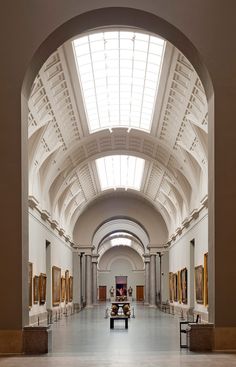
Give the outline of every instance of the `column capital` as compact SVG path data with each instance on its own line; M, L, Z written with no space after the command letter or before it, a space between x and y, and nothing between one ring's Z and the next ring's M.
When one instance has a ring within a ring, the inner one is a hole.
M157 255L158 251L160 253L163 248L163 246L156 244L149 244L147 247L150 253L150 255Z
M94 250L94 246L88 245L77 245L76 250L77 252L81 254L82 252L84 255L88 255L92 256L92 251Z
M150 255L148 254L143 254L144 262L146 263L150 263Z
M97 263L98 261L98 259L100 255L98 254L94 255L93 253L92 258L92 263Z

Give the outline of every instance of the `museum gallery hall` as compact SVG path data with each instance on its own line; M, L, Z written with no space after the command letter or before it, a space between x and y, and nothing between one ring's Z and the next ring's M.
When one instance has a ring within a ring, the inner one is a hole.
M229 0L226 7L218 0L193 2L184 0L148 1L76 1L24 1L2 2L1 9L1 37L2 51L0 63L1 165L2 169L1 186L2 212L1 221L0 291L3 298L0 307L0 366L20 366L48 364L58 366L121 366L165 366L204 365L235 366L236 334L235 250L234 237L236 196L234 147L236 136L234 113L236 90L234 25L235 3Z

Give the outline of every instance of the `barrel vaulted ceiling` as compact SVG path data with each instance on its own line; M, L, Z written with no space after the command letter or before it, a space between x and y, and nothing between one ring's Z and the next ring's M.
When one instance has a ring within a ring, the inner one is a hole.
M29 156L29 202L31 207L36 207L47 220L69 239L73 239L73 228L79 216L94 199L113 190L132 192L151 202L162 215L167 226L170 238L207 200L207 146L208 112L207 101L201 81L190 63L179 50L167 42L164 45L160 71L152 67L159 74L149 78L149 85L145 80L143 86L148 86L142 94L142 104L140 108L134 93L132 98L128 98L131 112L129 116L121 109L122 89L122 75L118 75L119 91L119 106L110 104L107 96L105 108L98 94L86 103L86 91L81 79L86 80L86 75L78 74L79 63L76 57L75 44L70 40L55 51L42 66L32 86L31 94L28 104L29 109L28 122ZM144 163L139 188L128 185L104 188L99 175L97 159L104 157L113 162L120 155L130 162L132 157L142 158ZM131 84L134 83L136 46L139 31L128 30L132 34L133 54L128 55L130 64ZM145 92L155 103L151 115L145 106ZM122 55L120 43L118 43L118 72L121 73ZM146 54L146 64L141 60L141 68L145 69L145 79L149 68L147 61L150 56ZM93 74L94 89L97 84L95 66L90 64ZM103 110L104 121L97 118L99 108ZM153 80L157 86L148 94L148 88ZM104 36L103 54L106 62L106 36ZM98 109L93 113L88 112L92 102ZM90 49L86 54L92 61L93 56ZM137 110L143 111L141 115L137 117ZM109 83L109 75L106 75L107 86ZM129 85L130 90L134 91L134 86ZM106 93L116 90L112 87ZM113 125L109 128L109 118ZM115 113L109 115L109 109ZM128 124L122 123L122 117ZM132 118L137 122L132 125ZM107 158L114 155L116 158ZM125 93L123 99L125 104Z

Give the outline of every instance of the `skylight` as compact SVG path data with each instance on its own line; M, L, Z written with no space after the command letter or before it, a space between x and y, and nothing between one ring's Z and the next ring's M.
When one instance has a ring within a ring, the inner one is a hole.
M121 237L119 238L115 238L111 240L111 245L114 246L124 245L125 246L131 246L131 240L127 238L123 238Z
M120 127L135 128L150 131L158 85L164 50L165 41L157 37L137 32L127 31L107 31L81 37L73 41L73 45L79 79L81 84L81 87L90 133L105 128Z
M142 179L145 160L133 156L119 155L114 155L100 158L96 160L96 165L100 182L101 190L104 190L112 188L120 188L140 190Z

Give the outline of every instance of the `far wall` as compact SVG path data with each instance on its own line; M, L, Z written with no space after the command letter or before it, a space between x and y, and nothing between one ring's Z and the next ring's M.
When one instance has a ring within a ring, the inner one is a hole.
M109 299L110 295L109 291L112 286L116 289L115 276L127 276L127 289L131 286L133 290L132 298L136 300L136 286L140 285L144 286L145 281L144 266L143 261L138 253L134 250L126 246L117 246L112 248L105 253L100 260L99 264L98 279L98 286L106 286L107 293L106 298Z
M107 295L106 298L109 299L110 297L109 291L112 285L113 286L115 290L115 277L118 276L127 276L127 289L131 286L133 290L132 298L136 299L136 286L139 285L143 285L144 287L144 271L142 270L134 270L133 271L132 266L128 260L122 259L116 259L112 264L110 271L102 271L102 270L98 272L98 286L106 286L107 291Z

